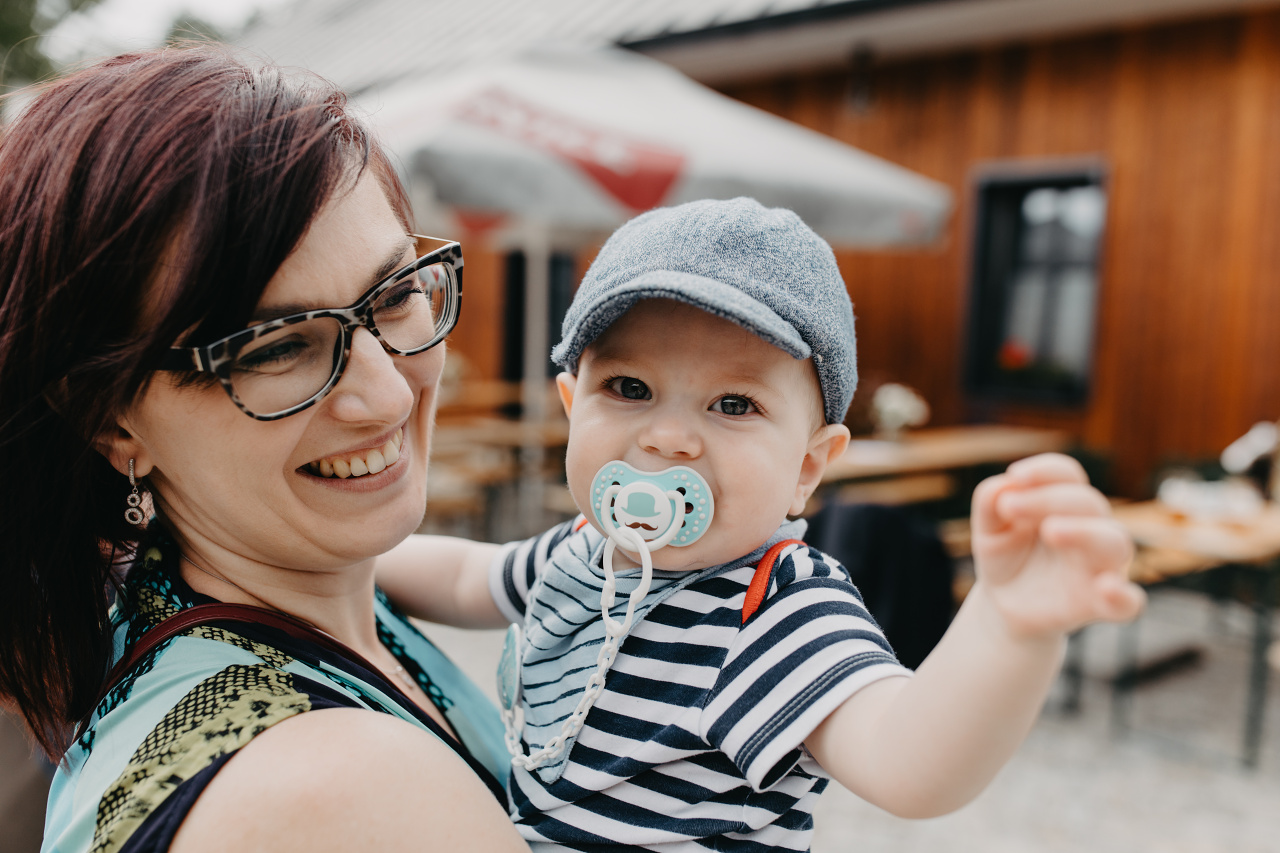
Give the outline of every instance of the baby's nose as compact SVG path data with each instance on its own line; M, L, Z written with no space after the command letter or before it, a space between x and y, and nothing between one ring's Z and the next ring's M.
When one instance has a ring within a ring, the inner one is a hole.
M675 413L655 412L644 424L638 438L641 447L647 452L656 454L665 458L695 458L701 454L703 448L702 437L695 424Z

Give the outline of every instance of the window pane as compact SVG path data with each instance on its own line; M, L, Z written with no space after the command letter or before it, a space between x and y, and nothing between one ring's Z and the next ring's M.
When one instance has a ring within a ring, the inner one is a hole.
M979 188L977 242L975 247L968 384L971 391L988 396L1067 403L1083 401L1088 387L1097 303L1099 249L1105 225L1106 193L1094 174L1033 177L987 178Z
M1096 279L1091 267L1072 267L1063 271L1058 284L1057 303L1054 314L1055 325L1049 358L1054 367L1070 374L1082 382L1087 379L1092 349Z

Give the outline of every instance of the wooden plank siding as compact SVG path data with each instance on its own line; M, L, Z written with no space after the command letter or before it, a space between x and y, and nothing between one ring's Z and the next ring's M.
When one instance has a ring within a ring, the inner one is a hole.
M933 405L938 425L985 419L1069 429L1087 445L1110 453L1117 491L1134 497L1148 491L1154 467L1171 458L1212 457L1256 421L1280 416L1280 181L1280 11L1267 11L873 65L868 109L852 108L844 71L811 73L724 88L725 93L937 179L952 188L959 204L943 245L923 252L837 252L857 310L861 371L869 379L895 379L919 388ZM1109 207L1102 264L1092 397L1077 409L983 403L967 398L961 385L966 333L972 177L990 163L1094 157L1108 172Z
M465 231L457 238L463 247L464 263L462 309L457 325L448 340L450 359L465 361L464 375L469 378L484 379L501 379L503 348L503 318L505 275L505 254L491 249L483 234Z

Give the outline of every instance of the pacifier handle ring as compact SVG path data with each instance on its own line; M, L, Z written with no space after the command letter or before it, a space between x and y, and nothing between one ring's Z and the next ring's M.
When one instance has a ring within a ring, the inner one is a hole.
M636 531L624 528L614 528L624 537L629 536L633 538L636 550L640 557L642 571L640 583L629 595L627 610L623 621L619 622L610 615L609 611L613 603L602 596L601 614L608 633L613 636L619 636L629 628L634 616L635 607L648 593L652 583L653 566L647 545ZM616 586L615 574L612 565L613 556L619 546L615 538L611 536L606 543L602 562L606 578L604 583L611 592ZM627 546L628 551L633 549Z
M615 533L618 529L612 522L613 515L610 503L623 488L619 485L614 484L607 488L600 500L600 510L597 514L606 537L612 541ZM607 511L604 507L610 507Z

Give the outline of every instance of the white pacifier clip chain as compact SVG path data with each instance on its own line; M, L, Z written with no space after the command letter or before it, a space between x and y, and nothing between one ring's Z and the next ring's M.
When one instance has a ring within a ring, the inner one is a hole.
M600 483L613 476L633 481L623 484L617 480L593 490L595 513L607 537L602 562L605 578L601 595L601 613L606 635L597 657L596 666L574 711L563 721L560 732L539 750L524 755L521 738L525 722L520 694L519 671L522 647L519 627L512 624L500 669L513 668L507 677L499 676L506 745L514 766L532 770L559 759L569 741L577 737L585 722L585 717L603 691L606 675L613 663L621 642L633 623L636 609L651 589L653 573L651 551L667 546L685 526L689 515L700 517L694 531L687 532L679 544L690 544L705 531L711 517L710 489L696 472L680 466L657 475L644 475L625 463L614 462L602 468L595 480ZM612 561L618 547L640 556L641 580L629 596L627 610L621 623L609 613L616 602L616 579ZM633 497L652 510L657 519L666 522L665 527L643 526L655 535L647 541L637 528L614 524L614 504L630 505ZM686 485L665 490L653 481L660 476ZM696 506L687 499L689 490L688 485L695 493Z
M652 562L649 550L637 532L624 528L615 528L607 544L603 563L606 578L602 593L601 610L606 629L606 637L597 656L596 670L591 676L575 710L566 718L561 727L561 731L542 748L528 755L523 754L519 735L523 727L523 708L518 704L514 707L514 725L506 725L505 739L514 765L528 769L534 769L559 758L567 743L578 735L584 725L586 715L603 690L606 674L614 661L619 645L632 623L636 606L647 594L652 582ZM629 596L627 610L622 623L613 618L609 612L616 599L616 579L612 567L612 558L615 547L615 535L629 538L626 549L640 554L643 571L640 582Z

